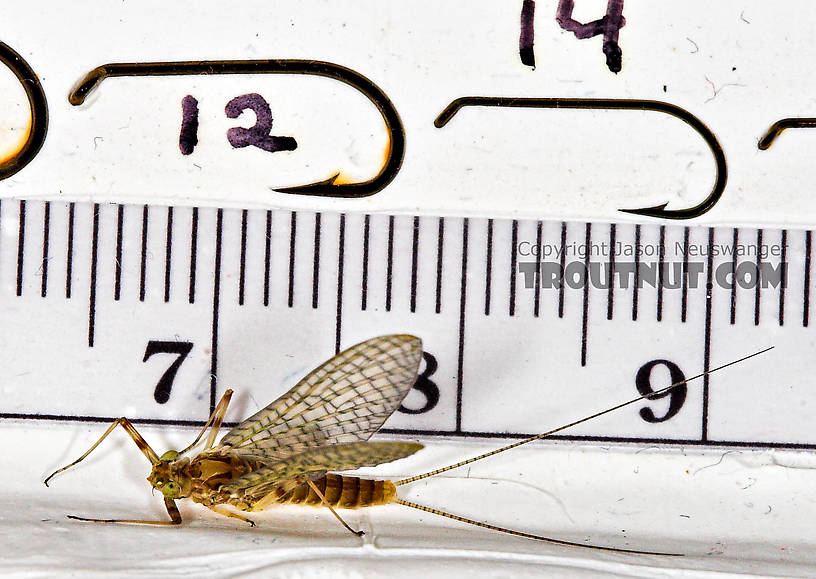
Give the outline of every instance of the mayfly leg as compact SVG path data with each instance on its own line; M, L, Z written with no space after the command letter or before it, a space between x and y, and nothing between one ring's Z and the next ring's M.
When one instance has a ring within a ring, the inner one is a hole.
M336 519L350 532L358 537L365 535L363 531L356 531L349 526L335 510L327 500L324 495L314 483L311 479L307 479L307 483L320 499L323 505L329 508L329 509Z
M228 389L224 394L206 423L193 442L177 454L182 455L192 448L196 446L206 432L208 428L212 427L205 446L205 450L209 450L212 446L220 428L234 390Z
M171 518L171 521L142 520L136 519L103 519L83 517L72 515L67 515L67 518L84 522L107 523L116 523L139 524L165 526L174 526L182 524L182 518L177 507L172 499L165 498L165 505Z
M152 464L158 464L160 461L158 456L139 433L127 418L123 417L113 422L98 440L83 454L78 459L67 465L55 471L45 479L44 483L47 487L49 480L57 474L66 470L74 466L86 458L115 428L118 425L122 426L135 443Z

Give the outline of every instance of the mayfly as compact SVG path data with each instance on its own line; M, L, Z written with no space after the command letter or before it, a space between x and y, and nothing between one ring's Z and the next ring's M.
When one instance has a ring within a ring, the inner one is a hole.
M146 442L127 418L118 418L88 450L75 461L49 475L45 484L55 475L83 461L118 425L124 428L153 466L148 479L153 488L161 491L170 520L101 519L72 516L68 518L89 522L179 525L183 521L175 501L187 497L224 516L240 519L254 526L254 522L224 506L245 512L256 512L276 504L326 506L346 529L358 536L364 534L351 528L335 510L395 503L487 529L551 543L630 553L664 554L574 543L513 530L462 517L397 498L397 487L454 469L539 439L649 397L655 397L705 373L610 408L564 426L457 463L399 481L375 480L333 473L382 464L412 455L424 446L411 442L368 442L370 438L397 409L416 381L422 354L421 339L408 335L387 335L368 340L341 352L314 370L280 398L236 426L214 445L233 391L227 390L193 443L181 451L170 450L159 456ZM192 457L184 456L206 436L203 451ZM770 348L708 371L713 372L765 352Z

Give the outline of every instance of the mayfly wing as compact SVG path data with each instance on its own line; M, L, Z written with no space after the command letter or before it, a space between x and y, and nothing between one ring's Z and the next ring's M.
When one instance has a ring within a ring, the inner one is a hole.
M407 442L375 442L361 441L308 449L279 461L265 463L263 467L246 474L222 486L220 490L235 494L250 502L265 497L274 487L301 484L303 475L313 479L323 476L328 471L343 471L382 464L409 456L423 448L422 444Z
M408 335L388 335L367 340L338 354L311 372L289 391L272 403L235 427L208 453L251 455L256 459L263 457L264 461L275 461L317 447L368 440L396 410L415 382L422 357L422 344L419 338Z

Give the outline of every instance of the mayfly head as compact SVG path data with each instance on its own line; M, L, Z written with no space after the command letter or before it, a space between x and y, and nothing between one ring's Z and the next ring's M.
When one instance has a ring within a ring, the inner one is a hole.
M147 479L154 488L160 490L167 499L178 499L190 496L192 492L193 481L188 471L190 460L186 458L179 459L177 451L172 450L164 453L160 458L159 462L153 465L151 473Z

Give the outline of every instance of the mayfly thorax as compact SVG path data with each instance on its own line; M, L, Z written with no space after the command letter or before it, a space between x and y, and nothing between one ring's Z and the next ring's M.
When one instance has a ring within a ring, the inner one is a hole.
M75 461L51 474L45 481L82 461L119 425L124 428L153 466L148 479L153 488L161 491L170 520L100 519L72 516L68 518L92 522L179 525L183 521L175 500L189 498L220 514L255 524L226 506L242 512L255 512L277 504L326 506L346 529L357 535L364 534L351 528L335 510L390 504L398 504L495 531L556 544L632 553L664 554L575 543L511 530L399 499L396 487L439 474L548 436L646 398L653 398L707 373L701 374L555 429L430 472L397 481L377 480L333 473L386 463L412 455L423 447L420 443L392 441L372 442L368 440L397 409L414 384L422 357L422 340L411 335L388 335L371 339L344 350L308 374L287 393L242 422L214 444L233 392L228 389L196 439L181 451L170 450L159 456L126 418L118 418L88 450ZM769 348L712 369L707 374L737 363L769 350ZM203 451L195 455L187 454L205 438Z

